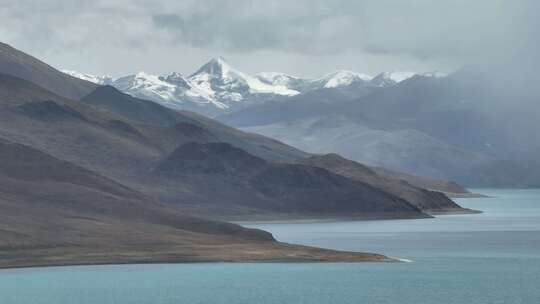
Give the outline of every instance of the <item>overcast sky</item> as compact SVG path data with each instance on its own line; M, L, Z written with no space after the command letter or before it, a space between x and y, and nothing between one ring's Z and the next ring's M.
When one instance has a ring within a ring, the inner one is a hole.
M211 57L223 56L234 66L247 72L280 71L302 76L312 77L339 69L346 69L372 74L383 71L400 70L423 72L438 70L446 73L471 62L497 57L508 59L521 56L523 51L538 53L538 1L530 0L505 1L501 0L365 0L230 0L165 0L161 1L131 0L84 1L80 0L0 0L0 40L31 54L59 68L71 69L95 74L124 75L142 70L153 73L176 71L189 74Z

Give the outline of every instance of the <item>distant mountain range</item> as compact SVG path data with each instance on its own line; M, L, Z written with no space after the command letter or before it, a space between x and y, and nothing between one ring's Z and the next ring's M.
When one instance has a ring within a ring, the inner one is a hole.
M177 72L164 75L152 75L144 72L117 78L113 78L109 76L96 76L68 70L62 70L69 75L101 85L111 85L126 93L136 97L148 99L174 109L190 110L210 116L214 116L232 112L268 101L293 96L311 91L327 88L333 88L361 90L365 91L373 88L390 86L411 77L416 74L409 72L385 72L374 77L364 74L348 71L337 71L315 79L305 79L282 73L270 72L263 72L253 76L234 68L222 58L214 58L205 64L189 77Z
M374 77L349 71L339 71L314 79L304 79L282 73L268 72L252 76L234 69L221 58L211 60L188 78L176 73L163 76L152 76L144 73L115 79L105 77L79 76L100 83L107 83L131 95L150 99L170 108L190 110L209 116L235 127L272 137L300 149L314 153L337 153L361 163L430 178L455 181L471 186L483 187L496 186L528 187L540 185L540 162L535 156L540 150L540 140L534 130L539 129L537 100L534 93L526 94L529 89L516 90L512 79L493 85L491 80L499 78L470 68L458 71L449 75L437 73L418 74L406 72L382 73Z

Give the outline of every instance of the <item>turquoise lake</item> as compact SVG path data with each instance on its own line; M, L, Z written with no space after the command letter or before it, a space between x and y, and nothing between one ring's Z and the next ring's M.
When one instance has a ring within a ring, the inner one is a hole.
M0 270L0 304L104 304L243 303L320 303L483 304L540 303L540 190L508 190L474 189L493 198L457 199L462 206L485 211L481 214L440 216L435 219L283 224L251 224L250 226L271 231L278 240L338 249L375 252L411 260L411 263L355 263L291 264L207 264L141 265L60 267L26 269Z

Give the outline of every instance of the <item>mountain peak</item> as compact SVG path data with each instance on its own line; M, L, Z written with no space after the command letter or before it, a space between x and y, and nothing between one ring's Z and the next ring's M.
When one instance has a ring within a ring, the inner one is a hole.
M102 85L111 84L114 80L114 78L108 75L101 76L91 75L93 74L81 73L76 71L70 70L61 70L61 72L76 78L81 79L97 84Z
M212 59L208 62L221 65L228 65L228 63L226 59L224 57L220 56L219 57L215 57L211 58Z
M323 82L325 88L333 88L350 85L354 83L364 83L369 81L373 78L371 76L364 74L350 71L346 70L340 70L328 74L314 81Z
M222 57L215 57L211 59L194 73L189 77L191 78L197 75L204 74L208 74L217 77L226 77L230 72L234 72L238 74L242 74L231 67L231 65Z
M226 62L224 58L223 57L213 58L188 78L191 83L202 91L207 92L207 94L225 102L237 104L249 96L264 94L287 95L289 96L298 94L298 92L281 85L274 85L266 83L248 74L242 72L234 68Z
M403 71L393 71L391 72L383 72L374 77L371 81L372 84L379 87L384 87L394 85L402 81L410 78L417 74L413 72Z

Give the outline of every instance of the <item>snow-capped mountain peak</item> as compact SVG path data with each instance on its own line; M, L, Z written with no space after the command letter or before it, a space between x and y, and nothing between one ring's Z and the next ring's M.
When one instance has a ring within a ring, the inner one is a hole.
M318 79L314 80L314 82L318 82L322 84L324 88L334 88L352 85L352 84L357 83L365 83L371 81L372 77L366 74L358 73L350 71L345 70L341 70L325 75Z
M265 83L261 81L257 78L244 73L232 67L222 57L214 58L200 68L199 70L189 77L189 81L195 86L213 96L226 102L239 102L243 100L249 95L256 94L295 95L299 93L284 86Z
M391 72L383 72L379 74L370 81L374 86L383 87L391 86L416 76L429 77L434 78L438 78L446 76L446 74L437 71L433 72L422 73L418 73L407 71L395 71Z
M394 85L402 81L410 78L417 74L413 72L401 71L394 71L392 72L383 72L374 77L371 81L372 84L379 87L384 87Z
M234 76L240 77L244 74L234 69L226 62L224 58L219 57L217 58L213 58L201 67L193 74L188 78L193 78L200 75L209 76L216 78L234 78Z
M182 109L197 110L205 113L210 114L218 110L224 110L228 108L225 104L216 100L211 96L205 92L200 90L194 86L180 73L174 72L167 75L158 76L143 72L120 78L114 81L113 85L120 90L137 97L153 100L166 106L177 109Z
M115 80L110 76L98 76L90 74L77 72L78 71L68 70L60 70L64 73L76 78L82 79L91 82L101 85L106 85L110 84Z
M275 86L280 86L299 92L304 92L308 87L311 81L311 80L306 79L290 75L285 73L275 72L262 72L255 75L256 78L262 82L268 84Z
M161 100L170 100L174 99L175 86L172 84L162 80L157 76L149 74L145 72L138 72L138 73L119 78L114 81L113 85L120 90L130 94L134 96L154 100L160 99Z

